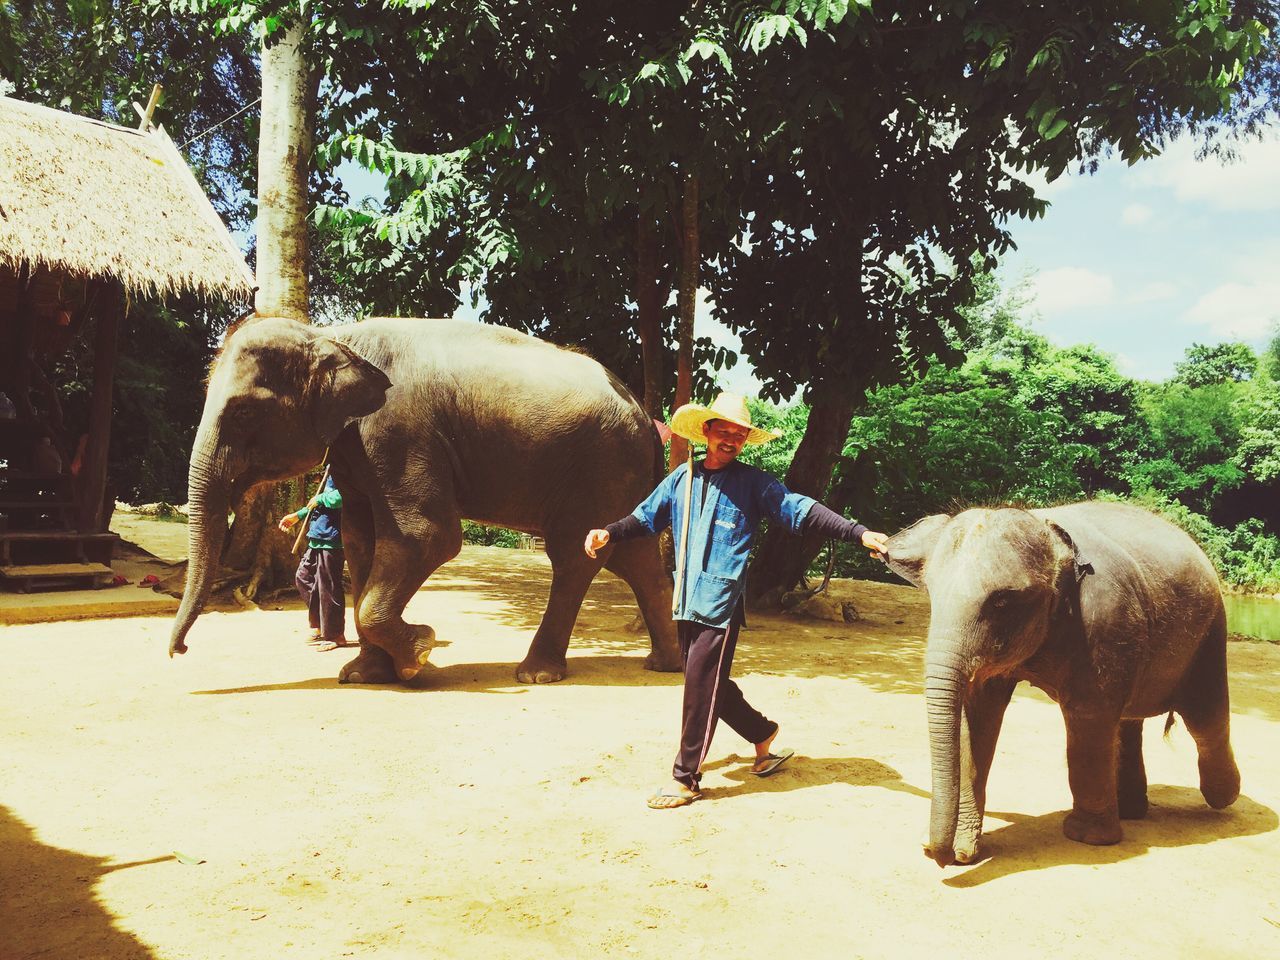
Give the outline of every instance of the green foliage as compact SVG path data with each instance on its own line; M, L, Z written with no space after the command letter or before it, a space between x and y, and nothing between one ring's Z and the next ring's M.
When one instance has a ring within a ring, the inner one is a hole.
M463 524L463 540L467 543L484 546L495 546L507 548L518 548L521 544L521 534L515 531L500 527L491 527L464 519Z
M1187 349L1185 359L1176 365L1176 379L1190 387L1246 381L1252 378L1258 370L1259 358L1247 344L1236 342L1228 342L1209 346L1196 343Z
M1079 474L1093 453L1085 444L1064 440L1068 425L1060 411L1033 408L1022 399L1014 385L993 382L976 369L951 369L934 361L921 378L868 392L865 410L854 419L844 454L848 462L863 457L875 465L876 482L869 506L877 522L895 530L925 515L989 502L1021 502L1040 506L1082 495Z
M1153 489L1182 502L1192 509L1207 513L1226 492L1239 486L1246 478L1245 472L1234 462L1241 430L1237 405L1246 389L1232 381L1191 388L1179 379L1146 390L1142 406L1149 433L1140 450L1142 454L1126 471L1127 482L1135 490Z

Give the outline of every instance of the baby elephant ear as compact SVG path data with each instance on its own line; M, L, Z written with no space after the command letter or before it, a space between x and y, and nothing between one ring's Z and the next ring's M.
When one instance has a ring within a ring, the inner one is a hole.
M915 586L923 588L926 562L937 543L944 528L953 520L949 514L938 514L925 517L890 537L888 541L887 565L894 572Z
M1069 562L1074 575L1074 579L1077 584L1087 576L1095 572L1091 563L1081 555L1080 551L1074 540L1067 531L1055 522L1049 520L1045 521L1055 536L1056 552L1062 555L1064 564Z
M346 425L381 408L392 383L384 373L345 344L327 337L316 337L311 346L312 357L308 394L316 433L326 445L331 444Z

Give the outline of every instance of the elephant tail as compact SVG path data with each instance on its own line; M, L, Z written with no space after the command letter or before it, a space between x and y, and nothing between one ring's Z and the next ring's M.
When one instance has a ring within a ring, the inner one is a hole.
M1166 718L1163 730L1163 735L1165 739L1168 739L1170 732L1175 725L1176 721L1174 710L1170 710Z

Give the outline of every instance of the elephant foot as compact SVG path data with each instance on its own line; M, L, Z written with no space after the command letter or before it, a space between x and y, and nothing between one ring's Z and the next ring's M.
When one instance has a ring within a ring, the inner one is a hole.
M1064 835L1071 840L1092 845L1111 845L1119 842L1123 837L1118 815L1112 814L1093 814L1077 809L1070 812L1065 819L1063 827Z
M446 642L438 641L433 627L423 624L404 624L403 629L407 635L390 649L384 648L394 673L394 678L406 683L416 678L428 661L432 650L439 646L446 646Z
M654 648L646 657L644 663L644 669L657 672L680 672L683 668L681 657L678 649L670 651L660 651Z
M395 682L397 678L390 657L379 648L362 645L360 654L341 668L337 681L342 684L352 683L359 684L385 684Z
M981 859L979 853L981 833L963 834L957 833L953 846L954 863L964 865L971 864Z
M561 680L567 675L567 666L564 660L557 661L540 659L536 658L531 655L517 667L516 677L519 682L529 684L555 683Z
M1201 764L1201 792L1208 805L1215 809L1221 809L1231 805L1238 798L1240 790L1240 775L1233 759L1229 758L1225 763L1215 764Z

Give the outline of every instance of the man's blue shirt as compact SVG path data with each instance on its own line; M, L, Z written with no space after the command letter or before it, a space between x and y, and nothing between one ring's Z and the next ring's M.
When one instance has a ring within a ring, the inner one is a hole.
M727 627L743 593L748 559L761 520L766 518L797 535L815 500L789 491L771 474L735 460L719 470L707 471L701 462L694 467L686 568L679 595L674 598L673 619L694 621L711 627ZM681 556L687 464L681 466L664 479L646 500L633 511L633 516L653 534L671 525L677 558Z

